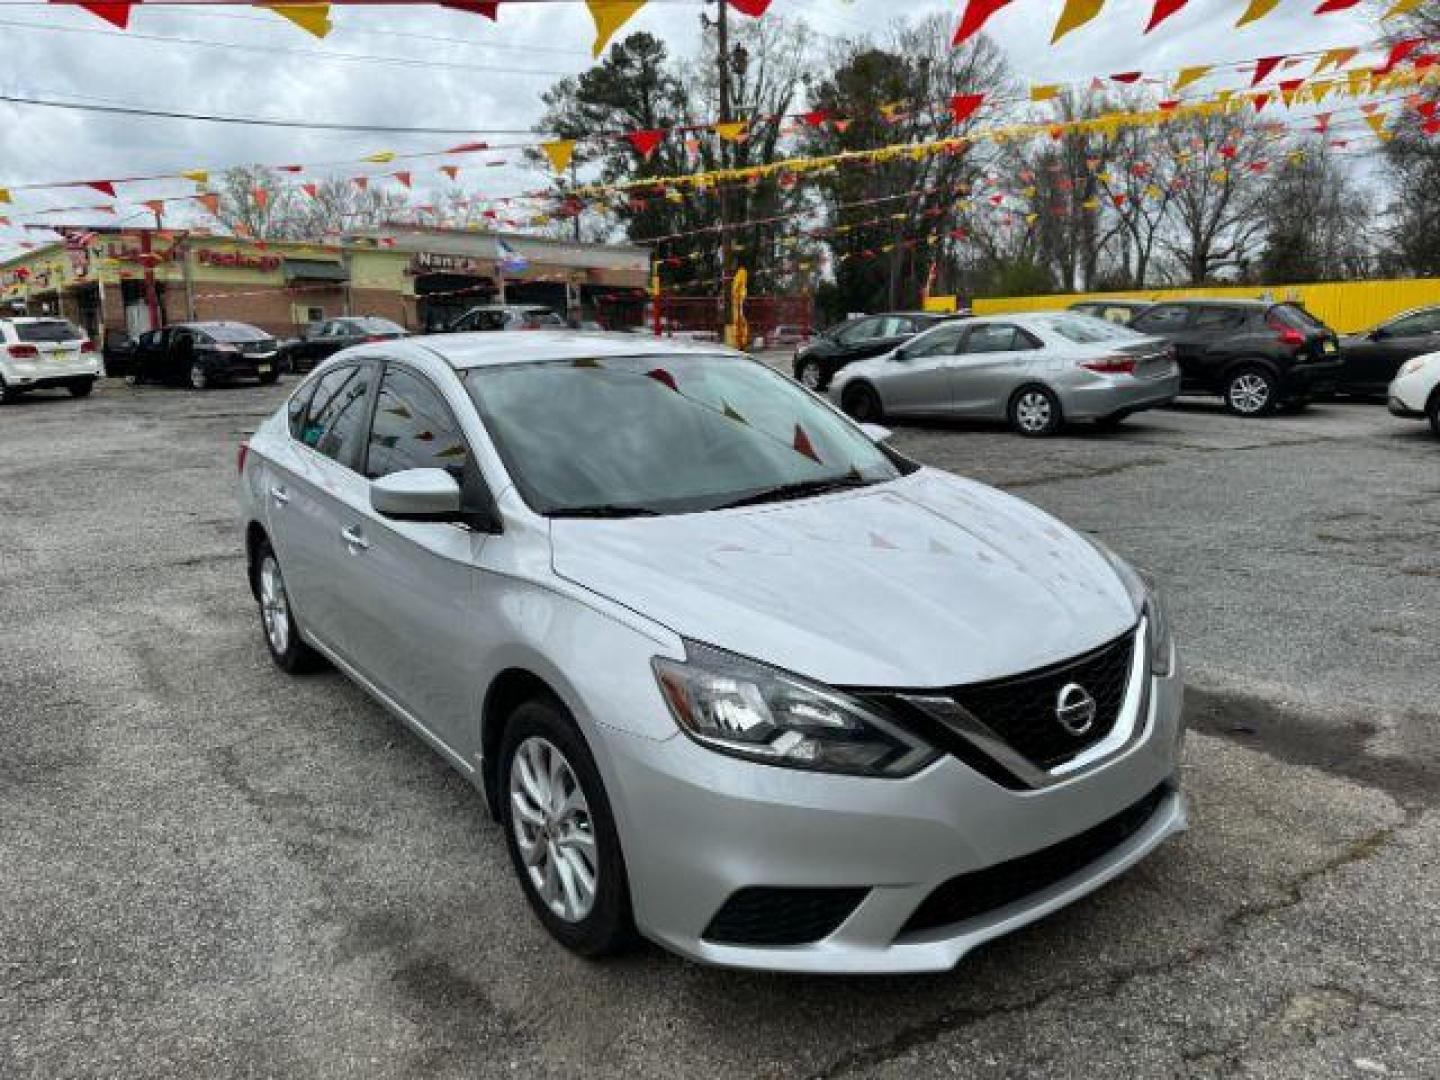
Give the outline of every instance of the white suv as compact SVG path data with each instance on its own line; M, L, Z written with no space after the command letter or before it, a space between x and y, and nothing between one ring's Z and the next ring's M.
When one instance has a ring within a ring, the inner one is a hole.
M1415 419L1428 418L1436 435L1440 437L1440 351L1412 358L1403 364L1388 390L1387 398L1390 412L1399 417Z
M53 317L14 317L0 320L0 405L8 402L21 392L36 389L65 388L76 397L87 396L103 373L101 356L85 333L67 320Z

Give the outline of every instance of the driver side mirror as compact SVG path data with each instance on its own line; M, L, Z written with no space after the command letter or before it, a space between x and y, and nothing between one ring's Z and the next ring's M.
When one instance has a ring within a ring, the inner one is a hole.
M462 518L462 502L460 486L447 471L433 468L419 468L394 473L372 481L370 489L371 506L378 514L394 520L425 522L455 522Z
M902 346L894 350L891 356L892 362L909 362L912 358L912 352L907 348Z

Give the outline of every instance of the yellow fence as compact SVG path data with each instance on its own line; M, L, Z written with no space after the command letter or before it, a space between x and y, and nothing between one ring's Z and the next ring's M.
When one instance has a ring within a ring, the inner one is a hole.
M1298 285L1186 288L1083 294L1067 294L979 299L973 300L972 309L975 316L1065 308L1080 301L1111 298L1162 300L1191 298L1260 299L1297 302L1332 328L1343 333L1353 333L1373 326L1411 308L1440 304L1440 278L1413 279Z

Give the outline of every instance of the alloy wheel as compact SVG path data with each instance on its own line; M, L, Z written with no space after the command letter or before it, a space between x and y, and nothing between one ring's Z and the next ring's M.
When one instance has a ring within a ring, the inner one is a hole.
M515 751L509 778L510 817L514 834L529 880L542 903L558 918L570 923L582 922L595 906L599 873L599 861L590 807L574 770L562 752L548 740L537 736L526 739Z
M192 365L190 372L190 383L192 387L197 390L203 390L207 388L209 382L207 373L202 365L197 363Z
M1244 415L1256 415L1264 411L1270 401L1271 389L1269 382L1262 376L1254 372L1246 372L1237 376L1231 381L1228 392L1230 406L1238 413Z
M1037 390L1030 390L1021 395L1016 405L1016 419L1021 428L1028 432L1038 432L1046 430L1052 421L1053 409L1048 396Z
M267 554L260 567L259 576L260 607L265 634L271 647L277 654L284 655L290 643L291 626L288 600L280 570L273 554Z
M800 373L800 381L803 386L813 391L818 391L821 387L821 373L818 364L808 363L802 366Z

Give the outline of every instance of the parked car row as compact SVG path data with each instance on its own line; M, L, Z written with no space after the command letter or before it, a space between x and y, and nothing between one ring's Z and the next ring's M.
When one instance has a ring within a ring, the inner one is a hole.
M887 416L952 416L1003 420L1025 435L1049 435L1071 420L1113 426L1135 411L1166 404L1181 394L1217 394L1231 413L1248 418L1304 410L1314 399L1337 392L1386 397L1397 416L1431 417L1440 401L1412 396L1433 370L1416 359L1440 350L1440 308L1410 311L1364 334L1342 338L1297 303L1250 300L1197 299L1160 302L1103 299L1078 302L1067 311L971 318L900 313L849 319L795 352L794 376L811 390L828 391L847 413L869 423Z

